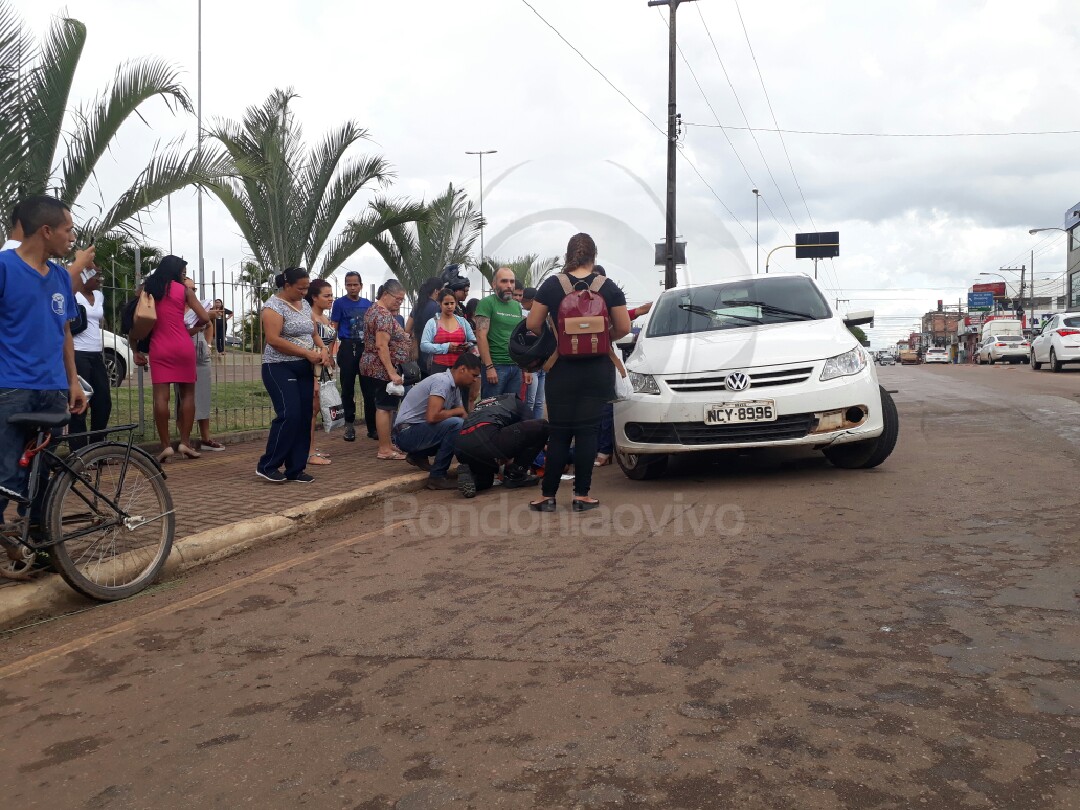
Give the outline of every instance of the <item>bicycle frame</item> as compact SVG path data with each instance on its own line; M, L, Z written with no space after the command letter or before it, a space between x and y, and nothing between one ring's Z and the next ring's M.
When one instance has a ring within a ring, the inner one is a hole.
M10 538L27 548L36 551L46 549L60 541L47 536L43 543L30 539L31 521L29 512L44 484L45 490L42 500L42 510L48 497L48 490L61 474L61 468L80 481L94 497L110 507L117 516L103 524L99 524L62 539L68 540L73 539L124 523L129 516L110 496L102 492L71 462L76 461L90 450L105 445L114 445L126 448L116 490L122 491L132 452L140 452L152 459L163 478L164 473L155 459L134 446L134 430L139 426L130 424L92 432L97 435L124 432L129 433L127 442L98 441L75 452L65 459L58 456L50 449L51 435L49 430L38 430L36 445L40 448L33 455L30 469L28 493L26 497L12 500L27 507L28 512L23 522L21 538ZM78 488L72 489L91 509L96 508L89 498ZM47 463L51 472L46 476L42 475L42 463ZM60 439L91 435L87 433L67 434Z

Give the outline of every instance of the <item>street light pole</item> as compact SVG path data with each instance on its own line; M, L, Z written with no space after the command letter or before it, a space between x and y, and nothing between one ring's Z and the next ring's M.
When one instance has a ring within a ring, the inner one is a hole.
M758 188L753 188L752 192L755 196L755 274L759 274L760 239L759 236L759 212L760 192Z
M198 0L197 7L197 26L198 30L197 41L197 153L201 158L203 136L202 117L202 0ZM197 214L199 274L199 281L200 295L205 296L204 239L202 185L197 187Z
M675 265L676 221L676 148L678 136L678 118L676 100L676 66L677 44L676 25L677 9L680 3L693 0L649 0L648 7L665 5L669 6L669 73L667 155L667 182L665 255L665 288L669 289L677 285Z
M480 190L479 199L481 220L480 231L480 260L478 266L483 264L485 259L484 248L484 214L483 197L484 193L483 176L483 159L484 155L496 154L498 150L482 150L480 151L466 151L465 154L478 156L479 160L479 178ZM481 280L481 292L483 292L483 277Z

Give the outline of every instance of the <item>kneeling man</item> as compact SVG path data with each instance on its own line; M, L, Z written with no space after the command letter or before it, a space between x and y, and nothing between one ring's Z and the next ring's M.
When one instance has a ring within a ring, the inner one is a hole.
M536 484L539 478L529 473L529 466L543 449L548 439L548 424L546 420L531 419L525 403L518 398L515 392L479 400L464 422L457 441L457 458L465 466L459 470L458 486L465 498L473 498L478 492L492 487L500 465L505 463L503 486L511 489Z
M470 353L460 355L452 368L424 379L409 390L399 408L393 430L394 443L407 454L407 462L429 472L428 489L452 489L457 486L446 478L454 455L455 441L466 414L461 397L461 388L469 389L479 378L482 366L480 358ZM431 454L435 456L434 464L430 464L428 458Z

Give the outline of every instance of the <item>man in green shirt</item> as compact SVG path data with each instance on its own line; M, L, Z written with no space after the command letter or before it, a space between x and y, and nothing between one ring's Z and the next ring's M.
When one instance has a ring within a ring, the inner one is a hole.
M493 282L494 292L479 303L475 316L475 327L477 343L484 369L481 395L485 398L511 392L520 398L523 381L523 372L512 361L509 355L509 341L512 331L523 318L521 303L514 300L516 277L511 269L503 267L496 272ZM531 375L525 374L523 382L531 382Z

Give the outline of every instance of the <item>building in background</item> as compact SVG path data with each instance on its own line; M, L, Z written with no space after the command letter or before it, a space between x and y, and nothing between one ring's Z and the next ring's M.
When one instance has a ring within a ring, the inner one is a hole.
M1064 229L1068 232L1066 260L1066 308L1070 311L1080 310L1080 202L1069 209L1065 215Z

